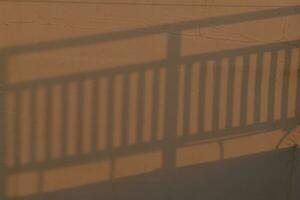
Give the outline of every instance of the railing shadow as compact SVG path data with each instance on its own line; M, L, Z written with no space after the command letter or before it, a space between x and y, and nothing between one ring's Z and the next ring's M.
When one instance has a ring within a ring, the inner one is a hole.
M161 60L116 67L112 69L98 70L52 78L15 83L5 83L5 94L0 102L4 112L0 114L5 127L1 139L8 142L5 149L4 177L20 173L37 172L37 193L45 192L45 171L108 160L111 167L109 175L104 181L110 181L119 177L114 170L117 159L143 153L160 152L158 166L154 170L160 170L168 179L173 176L178 163L177 153L179 149L193 143L215 141L219 144L219 161L224 159L224 141L277 130L291 130L299 124L300 83L299 78L299 40L272 43L216 52L185 56L180 55L181 39L180 32L186 29L201 26L205 27L250 21L300 13L299 6L242 14L159 26L123 32L64 40L18 47L5 48L1 50L3 65L7 57L38 51L46 51L55 49L131 38L160 33L167 33L167 56L165 60ZM163 183L167 186L173 178ZM8 116L4 113L17 113ZM5 70L5 64L1 69Z

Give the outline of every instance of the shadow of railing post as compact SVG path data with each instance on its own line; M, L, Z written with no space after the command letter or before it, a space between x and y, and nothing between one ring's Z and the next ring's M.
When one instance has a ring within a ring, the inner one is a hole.
M166 111L165 118L165 134L163 156L163 167L167 173L175 167L176 157L176 148L175 144L176 138L177 106L178 102L178 81L179 75L178 62L177 62L180 57L180 51L181 39L180 35L175 34L167 33L167 57L166 80L166 108L165 113Z
M296 119L299 126L300 126L300 61L299 64L297 74L297 92L296 96L297 94L296 99ZM300 58L300 55L298 55L299 56Z
M5 98L4 87L6 80L6 68L5 63L6 61L5 56L1 54L1 51L0 53L0 199L3 200L4 200L5 196L5 159L5 126Z

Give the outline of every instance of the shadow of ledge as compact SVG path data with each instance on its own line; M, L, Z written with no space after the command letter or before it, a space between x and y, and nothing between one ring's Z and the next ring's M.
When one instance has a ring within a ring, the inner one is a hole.
M166 176L161 170L142 175L119 179L99 184L94 184L78 188L34 196L18 198L24 200L96 200L102 199L109 200L166 200L170 199L175 200L192 200L196 199L213 200L269 200L300 199L299 183L300 177L300 173L294 173L300 170L299 160L292 159L295 152L293 148L279 150L242 157L234 159L224 160L198 165L176 169L171 176ZM300 157L300 151L296 148L296 158Z

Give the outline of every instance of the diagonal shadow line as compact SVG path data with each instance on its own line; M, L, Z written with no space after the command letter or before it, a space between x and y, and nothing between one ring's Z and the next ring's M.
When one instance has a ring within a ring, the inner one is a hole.
M73 47L80 45L86 45L93 44L101 42L107 42L140 37L157 34L169 33L170 34L180 34L180 32L186 29L191 29L195 28L208 27L231 24L239 23L247 21L251 21L260 20L278 17L291 15L295 15L300 13L300 6L292 6L288 7L275 9L269 9L261 11L249 12L245 13L226 16L216 17L205 19L185 21L176 23L166 24L139 28L127 31L122 31L103 34L97 34L86 36L67 39L62 39L53 41L37 43L33 44L16 46L5 47L0 50L1 53L7 55L27 53L30 53L38 51L52 50L56 49Z
M57 76L54 78L50 78L38 79L30 81L24 81L13 83L6 84L5 90L23 89L37 85L44 84L51 84L82 80L89 78L93 78L116 75L124 73L128 73L148 70L151 69L157 69L164 68L167 64L167 60L156 60L156 61L134 64L118 66L109 69L93 70L85 72L76 73L68 75ZM300 40L292 40L290 41L279 42L257 45L249 46L245 47L215 52L211 52L199 54L190 55L186 56L181 56L178 62L181 63L195 62L200 60L219 59L233 55L237 56L248 55L252 53L256 53L258 51L274 51L280 49L286 48L288 46L298 47L300 44Z

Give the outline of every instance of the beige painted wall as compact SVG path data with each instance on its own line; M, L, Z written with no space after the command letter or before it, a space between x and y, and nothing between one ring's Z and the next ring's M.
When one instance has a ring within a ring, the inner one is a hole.
M168 55L167 48L167 33L161 33L115 41L92 43L63 47L64 42L69 39L88 41L92 36L166 24L237 14L300 4L299 0L239 1L228 0L218 1L166 0L146 1L139 3L113 0L106 4L73 1L69 1L0 1L0 50L9 51L15 49L26 48L36 44L50 44L57 41L61 42L61 48L40 50L9 54L5 61L6 73L6 83L10 86L29 83L35 80L41 80L97 70L119 68L166 59ZM24 196L76 187L117 178L140 174L160 169L162 165L162 152L158 151L117 158L113 165L110 159L99 162L61 167L17 172L9 175L6 180L6 195L11 197ZM288 16L203 28L189 29L181 32L182 44L179 55L185 56L266 44L300 39L300 14ZM9 168L15 165L14 155L15 151L15 118L19 115L21 124L20 149L21 166L30 163L31 157L29 136L33 127L29 127L31 114L30 105L30 91L24 89L18 98L14 92L8 92L6 98L6 166ZM278 141L286 132L280 130L257 135L224 140L224 159L235 158L256 153L274 150ZM213 140L203 144L194 144L176 150L176 167L216 161L221 159L219 143ZM54 145L51 150L51 159L61 159L61 115L62 105L59 99L63 96L62 89L59 84L53 87L53 108L51 140ZM44 162L45 124L45 88L39 88L37 92L36 111L37 146L34 156L40 162ZM292 49L291 74L290 83L295 86L289 91L289 118L295 117L295 102L298 78L296 74L299 66L299 46ZM76 102L69 100L68 105L70 110L68 114L69 126L67 151L70 156L74 155L74 135L76 120L72 120L76 115ZM122 76L116 82L119 98L112 103L118 107L115 111L116 135L114 139L115 148L120 145L120 114L122 99L121 92ZM85 133L83 149L87 155L90 151L91 140L89 123L93 120L88 117L93 108L88 103L84 105L83 120ZM143 141L149 140L151 124L147 123L151 117L151 101L145 103L145 124L143 128ZM153 75L151 69L146 75L146 99L151 99L154 95L150 92ZM163 102L165 70L160 70L160 109L166 108ZM197 130L197 113L192 113L197 103L191 102L190 130ZM179 136L183 132L183 102L178 107L179 112L177 130ZM83 87L86 89L84 95L89 102L92 93L90 81L85 81ZM179 101L183 99L184 65L180 74ZM267 75L270 64L268 53L264 53L263 73ZM295 136L291 137L291 142L285 142L282 147L290 146L299 141L298 130L295 130ZM70 99L76 98L76 83L69 86ZM105 121L106 107L104 103L99 111L102 120L99 125ZM137 84L138 76L133 74L130 79L133 91ZM134 143L136 130L129 125L131 142ZM211 104L206 111L206 125L210 123ZM262 89L262 108L267 106L267 97ZM15 103L18 99L22 99L19 113L16 112ZM134 112L135 101L131 92L130 110ZM128 116L135 127L137 121L137 115ZM263 122L268 111L263 109L259 120ZM254 110L248 115L248 123L251 124ZM212 89L208 87L207 102L212 101L209 96ZM200 80L196 75L192 78L195 84ZM41 189L38 184L42 177L44 184ZM158 120L163 119L164 113L158 113ZM284 61L279 56L277 61L281 66ZM263 88L268 89L267 82L262 81ZM105 145L99 141L98 147L105 149ZM253 91L249 90L248 97L254 97ZM236 115L236 124L238 127L240 116ZM238 77L235 84L238 90L239 81ZM159 137L163 138L164 134L161 130ZM223 125L221 121L219 126L222 130ZM284 80L279 74L278 79ZM212 70L208 75L214 75ZM250 110L254 105L248 105ZM280 115L280 109L275 115ZM32 184L26 184L29 179ZM101 92L106 89L103 85ZM163 129L161 122L159 129ZM198 87L191 90L197 91ZM103 84L107 84L103 78ZM276 94L280 96L280 90ZM112 167L114 171L111 177ZM225 104L220 107L226 108Z

